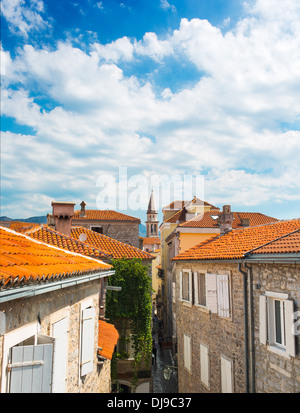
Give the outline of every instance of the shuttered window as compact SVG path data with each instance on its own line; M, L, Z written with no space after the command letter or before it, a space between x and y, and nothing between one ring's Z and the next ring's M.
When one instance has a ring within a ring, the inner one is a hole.
M224 393L232 393L233 391L232 372L232 362L223 357L221 357L221 392Z
M218 276L217 274L217 293L218 311L218 315L221 317L230 317L230 296L229 281L229 277L227 274L221 275L223 274L219 274Z
M68 327L69 319L70 318L66 317L53 324L53 337L55 338L54 355L53 381L53 386L52 391L56 393L64 393L66 384L67 374L68 348Z
M44 339L44 341L48 341L48 344L43 344L19 346L12 347L10 353L10 361L8 365L8 369L10 372L10 378L9 393L50 393L52 389L51 386L53 355L53 341L49 337L48 340Z
M180 271L180 299L187 302L192 302L192 271L190 270L182 270L184 271Z
M217 305L217 274L214 274L206 273L206 305L209 310L213 313L217 313L218 308Z
M82 310L82 314L81 337L81 361L80 365L81 369L81 377L93 371L94 351L94 341L95 319L95 308L89 307Z
M184 334L184 367L189 371L191 371L191 340L189 335Z
M259 299L259 304L260 312L259 316L260 320L260 343L269 345L269 349L284 354L295 357L295 337L293 333L293 325L294 321L293 317L294 311L294 301L287 299L287 294L267 292L266 295L261 295Z
M206 345L202 344L200 344L200 374L201 382L207 386L208 388L209 386L209 363L208 348Z

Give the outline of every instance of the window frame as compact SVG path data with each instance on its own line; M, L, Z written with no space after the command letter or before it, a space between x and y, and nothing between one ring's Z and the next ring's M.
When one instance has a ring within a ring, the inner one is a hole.
M184 303L191 305L192 303L192 278L193 280L192 274L192 270L190 269L182 269L180 272L180 301L182 301ZM184 282L183 275L184 273L188 273L188 289L187 287L188 295L188 299L183 298L183 280Z

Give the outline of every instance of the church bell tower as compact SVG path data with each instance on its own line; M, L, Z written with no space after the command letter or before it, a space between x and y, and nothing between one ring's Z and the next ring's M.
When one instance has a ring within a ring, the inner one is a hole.
M155 204L153 191L152 189L148 206L147 215L146 227L147 233L147 237L159 237L158 226L159 222L157 219L157 212Z

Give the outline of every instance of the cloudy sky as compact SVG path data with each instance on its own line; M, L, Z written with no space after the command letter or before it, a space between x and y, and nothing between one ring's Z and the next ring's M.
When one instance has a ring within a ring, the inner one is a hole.
M59 0L2 0L1 72L2 76L1 106L1 214L15 219L51 213L51 200L76 202L76 210L83 199L90 209L106 209L113 205L118 210L146 219L141 205L147 206L153 176L182 184L184 177L201 177L203 185L196 187L196 195L215 205L231 204L235 211L256 211L282 219L300 217L300 0ZM164 190L156 194L157 207L164 203L161 194Z

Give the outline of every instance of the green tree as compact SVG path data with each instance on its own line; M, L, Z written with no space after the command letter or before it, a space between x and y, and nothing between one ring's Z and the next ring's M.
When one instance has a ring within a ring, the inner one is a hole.
M132 345L134 350L134 362L133 381L137 382L137 373L143 361L149 366L151 360L152 348L151 322L152 306L151 296L152 292L151 283L151 278L148 274L148 268L142 264L141 259L115 259L111 261L115 271L113 276L109 277L109 285L122 287L121 291L116 291L108 290L106 297L106 317L119 327L120 341L129 339L126 335L126 331L130 330L131 334Z

